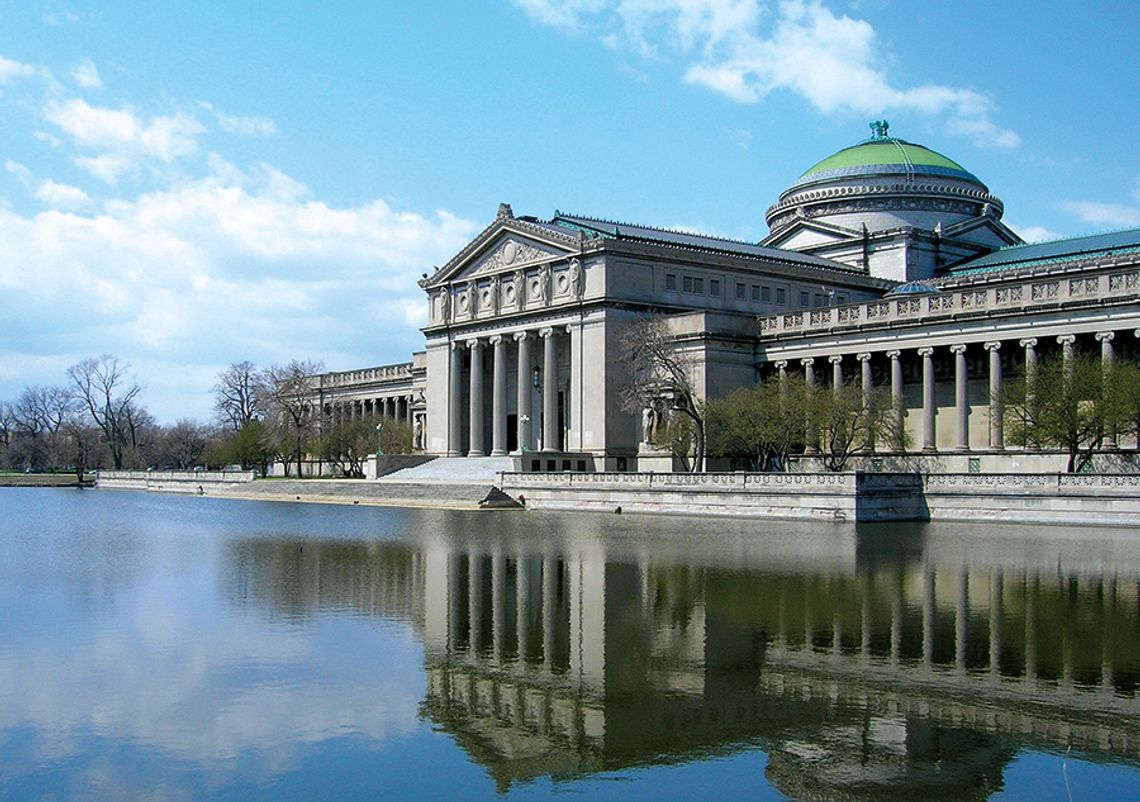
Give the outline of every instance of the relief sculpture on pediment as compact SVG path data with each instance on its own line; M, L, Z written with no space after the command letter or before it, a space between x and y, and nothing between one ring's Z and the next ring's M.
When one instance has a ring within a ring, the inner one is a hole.
M508 239L491 252L478 266L478 272L495 271L514 265L528 262L553 255L550 251L541 249L531 244L512 239Z

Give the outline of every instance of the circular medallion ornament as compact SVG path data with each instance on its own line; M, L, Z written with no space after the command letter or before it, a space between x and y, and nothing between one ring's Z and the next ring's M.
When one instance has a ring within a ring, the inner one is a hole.
M503 249L503 259L505 264L510 264L514 262L518 254L518 247L516 243L512 242L508 242Z
M506 298L508 302L512 302L515 300L516 292L513 285L507 287L505 291Z
M565 292L568 286L568 279L566 275L560 275L557 280L557 285L560 292Z
M467 294L462 294L460 298L459 304L461 309L465 310L469 307L469 303Z

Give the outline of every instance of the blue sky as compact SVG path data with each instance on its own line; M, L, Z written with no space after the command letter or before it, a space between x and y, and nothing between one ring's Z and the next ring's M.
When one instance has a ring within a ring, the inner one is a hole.
M522 0L475 3L0 2L0 313L0 399L13 399L28 385L62 383L66 367L87 356L110 352L129 362L157 419L210 418L213 377L228 363L248 359L262 366L301 356L340 370L406 360L421 344L426 303L414 280L448 258L493 218L498 202L510 202L518 215L568 212L757 241L767 233L762 215L781 191L816 160L868 136L867 121L886 116L894 135L927 145L961 162L1006 202L1006 221L1030 240L1140 226L1140 171L1134 33L1140 29L1140 3L828 2L741 0Z

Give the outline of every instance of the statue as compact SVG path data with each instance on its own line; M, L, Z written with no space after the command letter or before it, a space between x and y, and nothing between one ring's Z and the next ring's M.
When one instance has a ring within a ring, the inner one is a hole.
M418 413L415 417L413 427L413 445L416 450L421 450L424 448L423 439L423 416Z
M652 442L656 427L657 421L657 410L652 406L647 406L643 409L642 416L642 442L647 444Z
M570 263L569 278L571 291L576 299L581 299L584 291L584 275L580 263L578 259L572 259Z
M445 288L441 291L440 298L440 313L442 322L446 323L450 321L451 301L449 289Z
M545 264L540 268L539 279L539 293L541 302L545 305L549 302L550 290L551 269L549 264Z
M499 274L492 277L490 285L492 313L498 315L501 308L501 280Z
M521 308L525 305L526 293L526 286L525 281L526 277L525 270L519 268L514 271L513 276L513 284L516 294L516 305Z
M889 122L885 120L877 120L869 123L872 133L872 139L888 139Z

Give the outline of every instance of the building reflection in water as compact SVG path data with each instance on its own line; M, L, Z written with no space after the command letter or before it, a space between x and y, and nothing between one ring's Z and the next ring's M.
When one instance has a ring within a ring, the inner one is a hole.
M625 517L440 513L428 513L401 541L276 543L250 540L237 547L232 591L280 615L305 615L330 607L411 621L424 640L427 684L422 712L447 732L504 788L539 776L568 777L761 747L768 755L767 780L797 798L984 798L1000 786L1005 766L1021 748L1060 751L1071 748L1094 760L1140 761L1140 552L1126 533L1069 531L940 526L855 527L778 525L768 537L753 524L682 522L649 536L637 528L665 524Z

